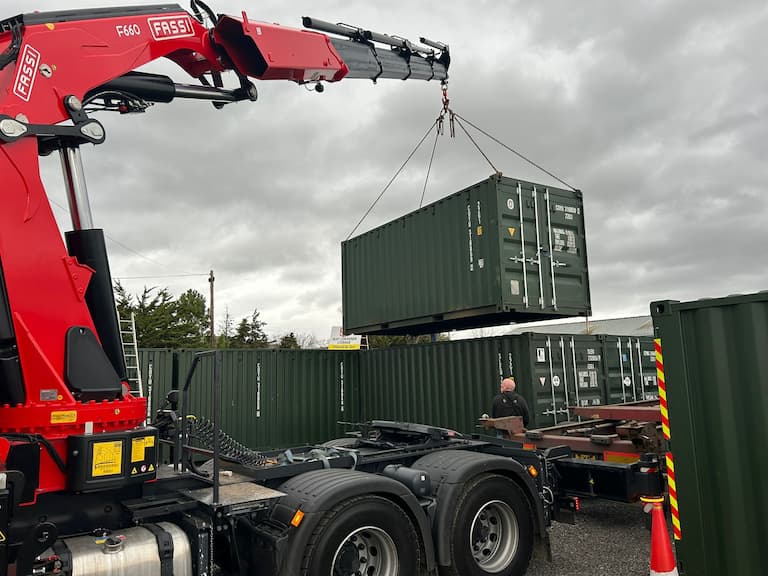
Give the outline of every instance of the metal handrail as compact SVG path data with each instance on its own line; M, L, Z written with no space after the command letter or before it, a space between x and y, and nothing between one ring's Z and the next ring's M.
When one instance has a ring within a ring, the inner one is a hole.
M212 356L214 357L213 368L213 408L212 421L214 428L213 451L213 505L218 505L220 484L219 478L220 440L220 431L219 424L220 420L222 355L220 350L210 350L196 353L187 375L182 392L181 430L176 437L174 470L178 472L181 468L185 472L183 459L184 447L189 445L187 421L187 412L189 401L189 391L193 377L202 358Z

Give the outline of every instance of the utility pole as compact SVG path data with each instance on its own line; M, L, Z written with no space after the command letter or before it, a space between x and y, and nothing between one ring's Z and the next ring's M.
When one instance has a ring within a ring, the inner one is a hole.
M215 280L214 271L211 269L208 280L210 285L210 347L215 349L216 345L214 326L214 284Z

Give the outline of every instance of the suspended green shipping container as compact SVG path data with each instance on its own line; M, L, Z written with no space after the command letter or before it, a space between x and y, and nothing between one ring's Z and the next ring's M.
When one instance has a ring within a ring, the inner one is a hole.
M342 248L343 310L344 332L363 334L415 334L591 314L582 193L495 175L486 180L343 243Z
M768 467L765 451L768 439L768 291L757 294L688 302L655 302L651 304L654 327L661 344L669 414L670 444L673 455L681 538L675 542L681 571L691 576L752 575L768 574L768 556L764 553L768 539L768 496L765 489Z

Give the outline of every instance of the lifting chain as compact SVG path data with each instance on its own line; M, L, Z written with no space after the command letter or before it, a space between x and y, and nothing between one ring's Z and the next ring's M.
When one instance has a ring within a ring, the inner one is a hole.
M450 137L455 139L455 114L450 107L450 100L447 92L448 86L447 81L442 81L442 101L443 107L436 121L438 134L443 135L444 133L444 124L446 115L448 116Z

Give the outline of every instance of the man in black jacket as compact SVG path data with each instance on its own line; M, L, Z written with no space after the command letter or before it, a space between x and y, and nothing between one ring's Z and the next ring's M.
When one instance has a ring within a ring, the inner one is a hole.
M513 377L509 377L502 380L500 386L500 393L494 398L491 413L491 418L498 418L510 416L522 416L524 427L527 427L529 422L529 412L527 404L525 400L520 394L515 391L516 385L515 381Z

